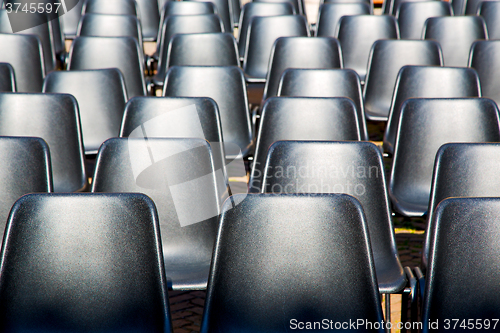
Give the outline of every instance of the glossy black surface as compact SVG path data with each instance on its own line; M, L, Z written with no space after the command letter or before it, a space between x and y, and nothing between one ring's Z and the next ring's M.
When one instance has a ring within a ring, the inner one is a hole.
M139 10L141 22L142 32L143 37L144 41L156 41L158 33L160 17L158 2L157 0L136 0L137 6Z
M231 0L207 0L209 1L201 0L191 0L189 1L202 2L211 2L214 6L219 16L220 17L224 27L224 31L232 33L233 31L233 26L234 22L232 16L233 15L231 11Z
M387 121L391 105L395 85L398 74L402 67L408 65L439 66L442 64L442 56L440 47L438 42L433 41L401 40L379 40L374 43L370 54L366 79L364 87L364 104L366 114L369 120Z
M488 38L492 40L496 39L500 39L500 21L497 19L500 15L500 3L496 1L483 1L479 8L478 13L484 19L487 29L488 34Z
M136 39L132 37L78 37L73 41L70 53L68 65L68 70L81 70L111 68L118 68L122 73L124 77L127 89L127 94L129 98L146 95L144 75L144 63L142 50Z
M496 237L499 233L500 200L496 198L455 198L447 200L440 205L436 214L435 236L431 248L431 261L426 284L423 311L423 332L429 332L428 322L444 322L446 318L457 319L460 323L474 317L474 324L488 320L490 330L492 325L500 315L499 293L498 289L500 248ZM457 325L457 331L471 331L464 330ZM479 324L474 331L481 331Z
M78 103L85 153L90 154L96 154L101 144L109 138L118 136L123 114L124 107L127 101L127 96L125 84L123 77L120 71L114 68L106 69L82 71L59 71L50 73L45 80L43 91L51 93L65 93L73 95L76 99Z
M356 107L358 121L359 121L363 140L368 140L368 135L366 125L364 107L359 77L353 70L345 69L286 69L282 75L278 92L278 96L307 97L346 97L351 99L354 103Z
M397 78L385 133L384 136L384 149L391 154L394 150L397 129L399 121L401 108L404 102L409 98L439 98L476 97L480 96L480 86L478 74L474 69L466 68L435 67L417 66L404 66L399 73Z
M14 70L11 64L7 63L0 63L0 92L12 92L16 91L16 87L15 76Z
M425 21L430 17L447 16L451 16L452 10L450 3L443 1L430 1L416 2L408 1L401 4L397 13L396 13L401 39L414 39L418 40L422 38Z
M389 187L389 193L393 204L394 210L406 216L421 216L427 211L429 203L434 162L437 151L442 144L453 142L500 142L500 127L498 106L491 100L483 98L431 99L419 99L410 99L403 104L398 130Z
M269 63L269 67L261 105L267 98L277 96L281 76L286 69L291 68L312 68L321 69L342 68L342 63L341 50L338 42L335 38L327 37L319 37L315 38L305 37L283 37L277 39L271 51Z
M334 322L354 321L361 318L374 322L383 320L366 222L361 206L357 200L350 196L330 194L305 194L285 195L251 194L234 196L234 200L240 203L233 208L230 201L226 203L216 244L201 328L201 332L289 332L293 326L293 319L302 322L320 322L325 318ZM359 331L365 332L365 327L359 327ZM309 332L319 332L325 330L316 329Z
M83 150L77 102L72 96L64 94L36 94L0 93L0 136L31 136L44 138L50 149L54 188L55 192L72 192L84 189L87 184L83 160Z
M305 16L304 7L303 1L301 0L255 0L252 2L265 3L289 3L293 6L295 14L296 13Z
M264 17L254 17L251 21L247 32L246 49L244 56L243 69L246 75L252 78L257 79L263 82L267 76L268 67L271 53L274 44L277 38L282 37L289 37L300 36L305 37L309 36L309 31L307 21L302 15L283 15L282 16Z
M202 96L212 98L217 104L219 108L223 136L226 143L230 143L239 147L244 156L248 154L253 144L252 129L249 110L248 109L248 100L243 72L237 66L221 67L206 67L174 66L168 71L164 86L163 95L173 97L198 97ZM233 157L239 153L233 149L226 149L226 154Z
M2 252L0 274L0 330L4 332L62 332L116 332L120 331L149 332L171 332L171 326L164 268L161 258L160 238L157 213L152 201L143 194L35 194L22 197L15 205L10 215Z
M476 40L487 38L486 27L483 19L478 16L473 16L451 17L435 17L429 18L426 22L423 33L424 39L432 39L439 42L442 49L445 66L452 66L463 67L467 66L469 54L472 43Z
M268 149L274 141L291 140L326 141L345 140L361 140L362 136L354 103L349 98L316 98L294 97L272 97L263 105L255 153L249 185L249 191L253 193L260 192L263 173Z
M137 16L138 12L136 1L132 0L85 0L82 9L82 14L91 13L103 14L126 15L133 15Z
M466 3L467 3L467 0L454 0L451 2L453 10L453 14L456 16L459 16L464 15Z
M238 47L240 58L243 59L245 53L246 47L247 32L250 23L253 17L260 16L270 16L291 15L295 14L295 9L290 2L275 3L255 2L249 2L244 5L241 12L239 28L238 29Z
M492 1L492 0L467 0L466 3L464 15L477 15L480 6L483 2Z
M392 2L392 6L391 10L390 15L396 16L402 4L408 2L427 2L430 0L393 0L389 1ZM436 1L441 1L439 0L433 0Z
M369 231L380 293L393 293L401 290L405 287L406 280L404 272L398 257L385 179L383 161L380 151L374 144L366 142L317 142L295 141L278 141L271 146L268 152L263 180L263 193L344 193L354 196L362 205Z
M437 152L431 189L431 194L427 219L428 223L422 258L422 264L425 268L428 262L429 248L431 241L433 237L432 233L434 229L434 212L437 206L442 200L452 197L500 197L500 170L498 166L500 162L500 144L496 143L455 143L443 145Z
M396 20L393 16L385 15L380 16L370 15L357 15L355 16L345 16L340 19L338 31L338 38L341 45L343 57L344 67L355 70L359 75L362 82L364 82L367 70L370 51L373 44L376 40L383 39L398 39L398 29Z
M121 37L130 36L136 38L141 46L142 44L142 38L141 25L137 17L133 15L122 15L100 14L86 14L82 16L77 33L80 36L111 37Z
M369 4L364 2L358 2L354 3L326 3L320 6L319 10L317 26L315 34L317 36L329 36L336 37L337 35L338 24L341 17L349 15L367 15L371 14L371 8Z
M221 184L217 184L210 146L206 140L199 139L155 138L146 139L134 138L115 138L105 142L99 151L92 192L143 192L153 199L158 210L165 267L169 288L178 289L202 289L206 287L214 242L217 232L220 207L228 192L218 192Z
M0 158L2 162L0 169L0 239L3 239L3 235L10 210L13 204L22 196L29 193L38 192L52 192L52 177L50 163L50 154L48 146L44 140L40 138L28 137L12 137L2 136L0 139Z
M69 11L65 14L61 16L63 32L64 32L65 38L70 39L75 39L80 17L81 19L81 13L84 1L80 0L74 8Z
M239 0L230 0L231 4L230 5L232 13L233 25L234 27L238 27L240 19L241 11L241 1Z
M471 52L469 60L469 67L473 68L477 71L481 84L481 90L482 96L493 99L498 104L500 104L500 79L497 72L500 70L500 40L490 40L488 41L478 41L473 44L471 48Z

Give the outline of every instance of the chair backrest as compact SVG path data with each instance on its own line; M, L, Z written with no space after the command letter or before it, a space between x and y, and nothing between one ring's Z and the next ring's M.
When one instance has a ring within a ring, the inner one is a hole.
M272 97L267 100L263 107L256 147L249 185L249 192L255 193L261 191L263 173L268 149L274 141L291 140L325 141L346 140L362 140L362 130L358 119L355 104L347 97L333 98L277 97Z
M379 40L374 43L369 57L368 70L364 87L364 101L365 109L368 119L386 121L388 117L390 109L395 85L398 74L401 68L407 65L438 66L442 66L442 55L439 43L434 41L400 40Z
M275 3L255 2L248 2L243 6L240 17L240 21L238 29L238 46L239 54L242 61L243 59L246 48L246 41L248 28L251 21L253 17L260 16L272 16L291 15L295 14L295 9L290 2Z
M304 0L254 0L254 2L261 3L289 3L293 6L295 14L296 13L305 16Z
M427 2L430 0L392 0L392 6L391 10L390 15L396 16L399 10L403 3L410 2ZM441 1L439 0L431 0L434 1Z
M490 40L488 41L478 41L472 44L469 62L469 67L473 68L477 71L481 85L481 90L482 96L493 99L498 104L500 104L500 78L495 74L500 68L500 40Z
M466 2L464 15L477 15L480 7L483 2L492 1L497 1L495 0L467 0Z
M143 43L141 25L137 17L133 15L122 15L100 14L86 14L82 16L78 29L77 35L80 36L109 37L121 37L130 36L136 38L141 48Z
M217 104L219 108L222 130L225 144L230 144L231 146L225 148L227 156L235 157L241 152L245 156L248 154L253 143L252 128L248 106L248 100L244 76L243 72L237 66L217 67L173 66L168 72L165 81L163 95L171 97L198 97L202 96L212 98Z
M367 70L370 51L374 42L380 39L398 39L398 29L396 20L393 16L385 15L381 16L369 15L357 15L355 16L345 16L340 19L338 31L338 38L341 46L343 57L344 67L352 69L356 71L360 77L361 81L364 82Z
M109 69L78 71L59 71L50 73L45 79L43 92L54 93L64 93L73 95L78 102L84 147L86 154L96 154L101 144L109 138L118 136L123 115L123 111L127 100L127 93L123 76L119 70L114 68Z
M159 8L157 0L136 0L137 6L140 12L141 20L142 33L144 41L156 41L158 33L159 27L160 15Z
M396 143L390 179L389 191L393 204L394 210L406 216L421 216L428 210L430 195L434 160L439 147L445 143L456 142L500 142L500 125L498 108L492 100L483 98L430 99L418 98L407 100L403 105L397 133Z
M158 218L153 202L143 194L81 194L30 194L17 201L10 214L1 258L0 303L0 330L87 331L111 332L132 330L140 332L170 332L171 328L166 281L161 254Z
M398 21L399 30L401 39L413 39L420 40L422 37L424 26L427 19L431 17L448 16L452 16L452 8L449 2L441 1L430 1L416 2L409 1L401 3L401 4L397 13L396 14L396 18Z
M201 328L203 333L219 330L230 332L246 331L259 332L285 332L298 328L299 324L319 322L324 318L337 322L347 322L362 318L374 323L383 321L365 217L358 201L351 196L331 194L294 194L277 196L270 194L250 194L234 208L227 206L221 218L221 224L216 243ZM241 196L234 196L235 201L242 200ZM360 326L360 331L369 331Z
M483 19L478 16L463 16L459 17L450 16L434 17L427 19L423 33L423 39L433 39L439 42L442 49L445 66L452 66L463 67L467 66L471 45L476 40L487 38L486 27Z
M63 32L66 39L75 39L77 31L79 22L82 14L82 9L84 1L79 0L72 9L65 14L61 16Z
M355 103L358 120L361 124L362 140L368 140L368 134L366 126L364 107L360 81L358 75L353 70L347 69L296 69L295 68L285 70L280 80L280 83L277 96L307 97L346 97L351 99Z
M11 64L7 63L1 63L0 61L0 92L15 92L16 90L16 79L14 70Z
M435 233L432 241L430 266L427 275L423 305L423 332L429 332L429 323L438 322L444 326L447 322L445 318L453 318L449 325L467 323L469 318L474 318L474 324L482 322L484 328L491 329L497 324L500 311L497 283L500 278L498 267L499 266L500 250L496 236L500 231L500 202L499 198L455 198L446 200L439 205L436 214L434 229Z
M370 235L370 241L372 248L380 293L394 293L403 289L406 282L405 275L398 256L385 180L384 166L381 152L373 143L363 142L318 142L296 141L278 141L271 146L268 152L263 179L262 193L343 193L351 195L357 199L363 207Z
M335 38L329 37L319 37L315 38L305 37L282 37L277 39L273 46L269 62L269 66L262 100L265 101L267 98L277 96L280 79L284 71L289 68L316 68L320 69L342 68L342 63L341 50L338 42Z
M82 14L92 13L99 14L129 15L138 16L138 8L137 4L135 0L84 0L82 10Z
M500 23L497 18L499 17L500 13L500 3L497 1L483 1L479 8L478 13L484 19L487 29L489 39L493 40L500 39Z
M227 180L216 177L214 167L213 160L209 143L205 139L165 138L135 138L116 138L106 141L100 149L97 159L92 192L143 192L154 201L158 211L164 260L169 287L175 289L204 289L206 285L214 242L218 227L218 218L223 200L227 196L227 192L219 192L220 188L227 189ZM224 184L217 184L217 180L221 180Z
M32 94L10 93L0 93L0 136L29 136L40 137L46 141L50 149L54 188L54 192L71 192L85 189L87 185L87 179L85 173L82 138L77 101L73 96L62 94Z
M298 15L281 15L283 16L261 17L254 17L251 21L248 29L246 43L246 48L244 56L243 69L246 75L252 78L256 78L261 80L265 80L267 73L272 48L276 40L280 37L295 37L300 36L305 37L309 36L309 30L307 22L304 16Z
M22 196L29 193L40 192L52 192L52 178L50 162L50 154L48 145L43 139L32 137L12 137L2 136L0 139L0 158L2 162L0 169L0 239L3 239L3 235L10 210L14 203Z
M384 136L384 149L390 153L394 152L394 147L396 139L396 135L402 104L409 98L443 98L476 97L481 96L481 93L478 74L474 69L468 68L435 67L431 66L404 66L399 73L396 82L387 125Z
M240 18L241 12L241 1L239 0L230 0L231 3L230 6L232 13L233 27L238 27L239 25Z
M320 6L318 15L316 32L315 33L316 36L326 36L337 37L338 29L338 24L341 17L353 15L367 15L371 14L371 8L369 4L365 2L359 2L351 3L345 2L347 3L326 3Z
M118 68L123 74L127 89L127 94L129 98L146 95L146 91L144 75L144 63L142 50L136 38L130 37L78 37L73 41L70 53L68 65L68 70L82 70L112 68Z
M453 10L453 15L456 16L460 16L464 15L466 3L467 3L467 0L452 0L451 3Z
M231 9L232 4L231 0L207 0L212 3L216 9L217 13L220 17L224 27L224 32L233 33L234 22L233 18L232 7ZM192 1L207 2L204 0L190 0Z

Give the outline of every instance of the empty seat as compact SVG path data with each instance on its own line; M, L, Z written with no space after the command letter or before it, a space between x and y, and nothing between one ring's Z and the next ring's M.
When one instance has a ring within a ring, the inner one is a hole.
M389 199L386 188L383 161L381 152L374 144L366 142L317 142L295 141L277 141L269 149L264 170L262 192L279 194L284 193L344 193L354 196L362 205L368 226L380 293L392 293L399 292L404 288L406 281L405 274L398 257L389 203Z
M396 16L397 12L399 11L402 4L408 2L426 2L430 0L392 0L392 6L391 10L389 14L395 16ZM433 1L437 1L436 0L433 0ZM441 0L437 0L438 1L440 1Z
M146 95L146 90L144 76L144 63L142 50L137 40L132 37L78 37L73 42L72 47L70 52L68 70L84 70L93 69L116 68L120 69L124 77L127 89L127 94L129 98Z
M458 16L464 15L467 0L452 0L451 3L453 10L453 15Z
M351 15L367 15L371 14L371 8L369 4L364 2L355 2L351 3L326 3L320 6L319 11L315 36L337 36L338 23L339 23L341 17Z
M344 67L355 70L363 83L366 75L370 51L374 42L380 39L398 39L398 32L397 23L393 16L355 15L357 16L346 16L342 17L339 23L338 34L338 38L341 45L344 63Z
M427 266L429 255L429 248L433 235L435 220L434 214L437 206L445 199L452 197L500 197L500 174L498 166L500 162L500 143L451 143L444 145L438 150L435 161L427 221L427 229L422 256L422 263L425 268Z
M489 41L479 41L474 43L471 48L471 52L469 62L469 66L473 68L477 71L481 85L481 90L482 96L490 98L500 105L500 79L497 74L500 69L500 41L496 40L491 40Z
M429 324L439 322L440 327L451 328L456 325L455 331L460 331L472 322L475 331L490 329L497 325L500 314L499 294L498 289L500 248L496 237L499 233L500 200L496 198L454 198L445 200L438 208L436 214L435 234L432 241L431 256L425 290L425 297L423 303L423 332L429 332Z
M479 8L478 13L484 19L487 29L489 39L493 40L496 39L500 39L500 26L498 18L500 15L500 2L496 1L483 1Z
M406 216L423 216L427 211L429 203L433 169L433 164L437 151L442 144L453 142L500 142L500 126L498 108L492 100L483 98L431 99L420 98L407 100L403 105L399 122L395 149L390 179L389 192L395 210Z
M309 31L306 19L300 15L282 15L284 16L262 17L254 17L250 24L247 37L247 48L244 56L243 69L250 82L264 82L267 75L269 61L273 45L278 37L309 36Z
M10 63L0 63L0 92L12 92L16 91L16 83L14 70Z
M486 29L484 21L481 17L477 16L449 17L432 17L427 20L425 25L423 35L424 39L433 39L439 42L443 52L444 66L452 66L463 67L467 66L470 48L472 44L475 40L487 38Z
M269 147L276 141L289 140L327 141L344 140L359 140L363 139L361 120L358 119L356 108L352 100L344 97L334 98L276 97L272 97L267 100L263 107L259 131L249 184L249 192L256 193L261 192L262 180L265 169L264 165Z
M138 16L138 11L137 4L135 0L85 0L82 9L82 14L92 13L99 14L129 15L133 15Z
M276 196L271 194L250 194L245 197L241 195L232 198L240 204L233 207L228 201L221 219L221 226L216 243L201 328L202 333L218 331L235 332L285 332L303 327L308 323L320 322L326 317L328 324L341 323L363 319L369 322L379 322L383 321L365 217L358 201L348 195L322 194L296 194ZM362 332L371 330L361 326L357 329ZM314 332L322 331L316 323ZM383 328L374 331L383 332Z
M141 192L147 194L154 201L158 211L164 260L168 284L170 289L206 289L213 247L218 228L218 218L220 211L220 206L227 195L227 191L221 192L215 173L223 171L213 169L213 159L209 143L203 139L155 138L116 138L106 141L99 151L92 189L93 192ZM227 179L218 178L223 181L226 189Z
M370 55L367 74L364 89L364 94L365 112L369 120L387 121L394 91L394 88L399 71L403 66L408 65L438 66L442 65L442 56L440 47L438 43L434 41L400 40L379 40L374 43Z
M246 46L247 34L249 25L253 17L260 16L271 16L292 15L296 12L293 6L290 2L275 3L255 2L249 2L244 5L242 9L240 19L240 23L238 29L238 47L240 58L242 61L245 54Z
M441 1L430 1L416 2L408 1L401 4L397 13L396 13L400 34L400 39L421 39L423 33L424 25L427 19L431 17L448 16L452 16L452 9L449 2Z
M408 98L447 98L470 97L479 97L481 91L477 72L469 68L464 68L413 66L404 66L399 72L395 87L387 125L384 136L384 149L391 154L394 150L397 129L399 125L400 112L403 104Z
M136 38L138 41L140 46L142 47L142 35L140 23L136 16L130 15L91 14L84 14L81 19L77 34L81 36L108 37L121 37L130 36Z
M481 5L484 2L493 1L491 0L466 0L465 10L464 15L478 15L478 12ZM494 1L496 0L492 0Z
M68 10L67 13L61 16L63 32L66 39L75 39L76 35L84 1L77 1L73 0L73 1L65 1ZM71 4L72 6L69 5L70 2L72 2Z
M358 119L362 124L362 140L368 140L368 135L366 127L364 107L359 77L353 70L345 69L286 69L282 75L278 91L278 96L313 97L346 97L351 99L355 103Z
M237 157L241 152L244 157L248 155L253 144L252 128L248 106L248 101L243 72L237 66L217 67L174 66L168 71L164 86L163 95L171 97L199 97L201 96L213 98L219 108L221 122L227 157Z
M137 6L140 14L143 39L148 42L152 41L156 41L158 33L159 27L160 16L158 2L157 0L136 0Z
M315 38L303 37L283 37L277 39L271 52L268 71L261 106L267 98L276 96L278 92L279 83L283 72L289 68L319 68L323 69L342 68L342 60L340 47L336 38L326 37L319 37Z
M233 15L231 7L231 0L209 0L207 1L213 3L217 13L221 19L224 27L224 31L231 33L233 32L234 22L232 15ZM207 2L204 0L190 0L192 1Z
M300 15L306 16L305 11L304 5L304 1L302 0L254 0L255 2L268 3L290 3L294 8L295 13L299 14Z
M132 330L138 332L171 332L171 323L163 262L161 256L160 239L157 213L153 203L145 194L31 194L17 201L10 215L1 259L0 304L0 331L31 331L88 331L111 332Z
M43 92L52 93L65 93L73 95L78 102L85 154L96 154L101 144L110 137L118 137L124 109L127 100L127 96L125 84L122 73L117 69L112 68L110 69L80 71L59 71L50 73L45 80Z
M64 94L36 94L0 93L0 136L23 136L40 137L46 141L50 149L50 154L53 178L54 192L72 192L86 189L87 179L85 173L82 141L77 101L72 96Z

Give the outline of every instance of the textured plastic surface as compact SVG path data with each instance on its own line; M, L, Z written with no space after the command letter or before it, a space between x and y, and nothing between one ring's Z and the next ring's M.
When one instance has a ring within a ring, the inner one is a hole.
M369 4L365 2L358 2L356 3L326 3L320 6L316 32L316 36L326 36L337 37L338 25L341 17L353 15L367 15L371 14L371 8Z
M392 2L392 7L390 13L390 15L396 16L396 15L400 9L400 8L403 3L410 2L427 2L430 0L390 0L391 4ZM438 0L433 0L436 1L440 1Z
M441 1L430 1L418 2L409 1L401 3L401 4L397 13L396 14L396 18L398 21L399 30L401 39L413 39L420 40L422 37L424 26L427 19L431 17L448 16L452 16L452 9L449 2Z
M263 3L290 3L294 8L295 13L305 16L304 7L303 1L301 0L254 0L254 2Z
M132 0L85 0L82 9L82 14L91 13L102 14L125 15L138 15L138 10L136 1Z
M478 13L484 19L487 29L489 39L493 40L500 39L500 21L497 19L500 15L500 4L496 1L483 1L479 8Z
M81 19L78 30L78 36L112 37L123 37L130 36L136 38L141 46L143 41L140 22L136 16L132 15L121 15L99 14L84 14Z
M233 15L231 7L231 0L210 0L207 2L211 2L214 6L222 22L224 27L224 31L227 32L232 33L233 31L234 23L232 15ZM190 0L193 1L206 2L208 1L202 0Z
M481 85L481 90L482 96L493 99L498 104L500 104L500 79L497 74L500 69L500 41L496 40L491 40L487 41L477 41L472 46L469 61L469 67L473 68L477 71Z

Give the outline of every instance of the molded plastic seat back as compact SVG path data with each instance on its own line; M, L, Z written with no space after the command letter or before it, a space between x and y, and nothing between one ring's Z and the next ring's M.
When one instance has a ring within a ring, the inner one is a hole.
M43 91L51 93L64 93L73 95L78 102L84 146L86 154L96 154L101 144L109 138L118 136L123 115L123 111L127 100L127 94L123 76L117 68L82 71L59 71L50 73L46 78Z
M380 151L374 144L366 142L317 142L295 141L278 141L271 146L268 152L263 179L263 193L345 193L353 196L362 204L370 234L370 241L372 248L380 293L392 293L400 291L404 288L406 281L405 275L398 256L392 223L388 194L386 188L383 161Z
M249 191L253 193L261 191L263 173L268 149L274 141L291 140L327 141L350 140L356 141L362 139L362 127L357 117L356 108L352 100L345 98L312 98L290 97L271 97L263 106L259 132L249 185Z
M136 1L132 0L85 0L82 9L82 14L92 13L99 14L127 15L133 15L138 16L138 10Z
M424 26L427 19L431 17L448 16L452 16L452 9L449 2L441 1L427 1L419 2L408 1L401 4L397 13L396 16L398 23L401 39L415 39L420 40L422 37Z
M476 97L480 96L480 86L478 74L474 69L467 68L434 67L414 66L404 66L399 72L395 87L384 138L384 149L392 154L396 139L396 134L399 122L401 108L404 102L409 98L447 98Z
M484 20L487 28L488 34L489 39L493 40L500 39L500 23L498 19L500 12L500 4L496 1L483 1L479 8L478 13Z
M80 0L74 7L61 17L63 30L66 39L75 39L77 31L80 18L81 18L81 14L84 1Z
M302 0L255 0L255 2L262 3L289 3L293 6L294 10L294 12L300 15L305 16L306 16L305 12L304 3Z
M157 0L136 0L136 1L141 17L142 34L145 41L156 41L158 33L159 27L160 16L158 2Z
M138 332L171 332L171 326L164 268L161 256L160 239L157 214L153 202L143 194L33 194L25 196L16 202L10 215L1 259L0 302L0 331L31 331L88 331L111 332L132 330Z
M368 119L386 121L388 117L390 109L395 85L399 71L405 65L440 66L442 63L442 56L440 47L438 43L434 41L380 40L375 42L372 48L369 60L368 71L364 88L364 98L365 108Z
M231 4L232 6L231 0L209 0L208 2L214 3L213 4L223 24L224 30L224 32L227 32L232 33L234 24L232 11ZM206 2L205 0L192 0L190 1L195 1Z
M421 216L427 211L430 197L434 160L439 147L445 143L456 142L500 142L500 125L498 108L492 100L483 98L431 99L419 99L409 99L402 107L399 123L390 180L389 191L393 204L394 210L406 216Z
M15 92L16 90L16 82L15 73L13 68L11 64L7 63L0 63L0 92Z
M392 0L392 8L390 14L391 15L396 16L401 7L403 3L410 2L426 2L430 0ZM437 0L438 1L440 0Z
M237 332L285 332L299 327L298 322L319 322L324 318L337 322L347 322L363 318L371 322L383 321L365 218L360 203L351 196L330 194L294 194L288 195L250 194L243 200L242 196L233 196L234 200L240 203L233 208L229 206L222 216L214 254L201 330L204 333L216 331ZM362 326L357 329L363 332L368 331Z
M326 36L337 37L338 25L341 17L355 15L367 15L372 14L370 5L365 2L358 2L354 3L326 3L320 6L316 32L316 36Z
M500 41L496 40L491 40L487 41L479 41L474 43L471 48L471 52L468 66L473 68L477 71L481 85L481 90L482 96L493 99L498 104L500 104L500 78L496 74L500 69Z
M136 38L142 47L142 37L141 24L137 17L132 15L120 15L98 14L85 14L81 19L78 32L78 36L110 37L123 37L130 36Z

